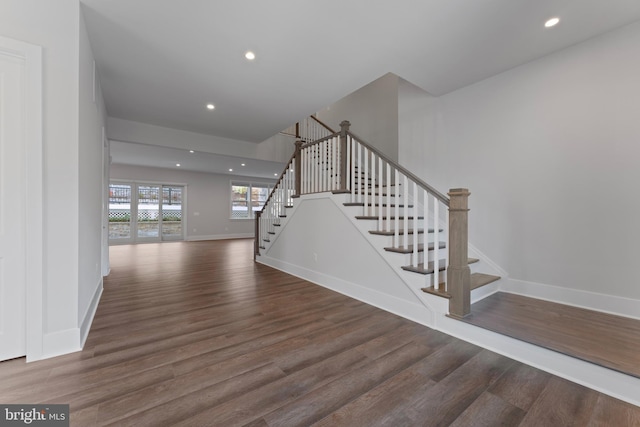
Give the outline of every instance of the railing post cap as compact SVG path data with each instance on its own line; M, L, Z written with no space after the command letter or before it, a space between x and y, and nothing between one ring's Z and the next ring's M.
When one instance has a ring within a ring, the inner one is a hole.
M450 197L457 196L467 196L471 194L468 189L464 188L455 188L449 190L448 194Z
M343 120L340 124L341 128L344 129L348 130L350 126L350 122L347 120Z

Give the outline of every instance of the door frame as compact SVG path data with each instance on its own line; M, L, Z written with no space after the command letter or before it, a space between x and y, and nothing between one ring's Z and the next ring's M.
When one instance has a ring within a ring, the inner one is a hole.
M44 283L43 252L44 248L43 241L44 232L43 215L43 129L42 118L43 100L42 47L6 37L0 36L0 49L3 53L19 57L24 60L25 102L25 118L24 122L25 148L25 203L26 209L25 226L25 294L27 303L25 308L26 324L26 356L27 362L42 359L44 330L43 319L43 291Z

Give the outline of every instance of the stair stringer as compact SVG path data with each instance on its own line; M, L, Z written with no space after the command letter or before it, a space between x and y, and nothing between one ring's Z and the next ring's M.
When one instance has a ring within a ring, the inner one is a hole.
M368 233L344 208L345 196L328 193L316 193L302 196L294 201L294 207L288 210L286 220L278 230L277 234L256 259L256 262L275 268L427 326L433 326L436 322L434 316L446 309L447 301L441 298L425 294L419 289L411 289L402 278L399 269L390 264L383 249L376 247L369 238ZM356 260L350 250L355 248L360 252ZM331 227L325 227L323 222L331 222ZM331 248L326 240L333 240Z

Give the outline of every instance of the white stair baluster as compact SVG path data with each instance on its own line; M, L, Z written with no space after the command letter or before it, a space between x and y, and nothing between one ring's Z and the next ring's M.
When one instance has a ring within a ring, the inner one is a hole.
M434 284L433 285L434 289L439 290L440 288L439 272L439 268L435 267L436 265L439 267L439 204L440 204L437 198L433 197L434 201L433 206L434 204L433 224L434 230L433 234L434 246L433 256L434 260Z
M413 194L412 201L413 207L410 212L413 212L413 257L411 265L414 267L417 267L419 263L418 240L418 232L419 226L418 219L419 215L418 202L418 187L416 183L412 181L413 189ZM425 261L428 256L428 252L426 246L423 252L423 256ZM407 215L409 211L408 206L405 205L405 215Z
M391 231L391 207L392 203L391 190L392 189L391 182L391 167L389 163L386 163L386 216L387 218L385 222L385 226L384 231Z
M378 155L378 190L379 194L378 199L378 215L379 219L378 224L378 230L384 230L384 224L383 220L384 214L384 203L383 180L384 176L383 171L383 162L382 158Z
M408 178L403 173L403 189L404 187L402 204L404 205L403 226L403 246L407 249L409 245L408 230L408 196L409 192L408 183Z
M395 246L399 246L399 205L400 203L399 198L400 194L399 189L399 183L400 183L398 170L394 168L394 182L396 186L395 191L396 196L394 202L395 203L394 208L394 217L393 221L394 237L393 241Z
M368 205L369 188L368 161L369 155L367 147L363 147L364 167L364 173L363 177L364 181L363 192L364 202L363 211L365 216L369 214L368 209L367 203Z

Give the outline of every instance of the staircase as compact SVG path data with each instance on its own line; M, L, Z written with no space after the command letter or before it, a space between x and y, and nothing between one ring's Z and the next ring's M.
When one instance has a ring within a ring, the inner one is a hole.
M636 404L640 404L640 376L637 370L637 345L640 327L637 323L602 317L586 310L579 311L574 320L568 320L568 313L577 311L558 304L552 309L547 302L502 293L501 270L467 242L468 190L455 188L443 195L349 131L349 123L343 121L340 132L334 132L312 141L298 141L294 153L256 220L255 258L261 263L278 268L441 331ZM350 277L334 276L299 254L314 251L318 241L331 241L327 249L340 255L330 257L329 265L356 273ZM366 284L380 284L388 279L393 284L382 292ZM368 254L366 258L353 256L354 248ZM340 222L322 221L323 215L339 218ZM611 324L622 330L618 335L611 333ZM315 223L306 223L312 212L318 213L314 217ZM291 258L301 259L305 263L285 262ZM352 280L369 281L361 287ZM591 322L588 328L582 326L584 318ZM301 237L310 227L316 231ZM332 248L337 245L346 246L338 251ZM514 300L510 305L505 304L507 297ZM351 245L344 239L355 239ZM599 339L594 333L601 330Z
M261 256L275 239L299 197L312 194L329 193L334 197L343 199L341 204L346 214L359 223L358 228L363 230L371 244L385 252L385 258L412 291L426 293L449 301L449 316L463 318L470 314L471 292L499 280L499 276L478 272L471 273L470 265L482 265L481 259L468 257L467 227L466 223L468 190L464 189L451 190L448 198L349 131L349 122L342 122L340 132L331 133L315 141L298 140L294 153L256 220L256 237L255 257Z

